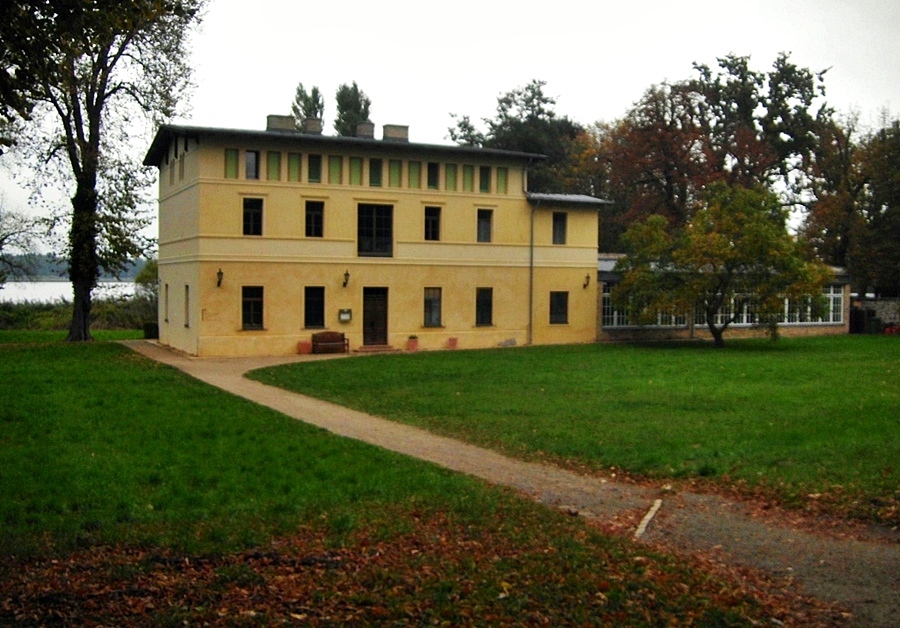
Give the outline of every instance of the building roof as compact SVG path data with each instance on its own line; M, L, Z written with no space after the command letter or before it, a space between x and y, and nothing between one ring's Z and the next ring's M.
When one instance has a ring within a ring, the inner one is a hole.
M584 208L597 208L612 204L612 201L601 199L587 195L575 194L558 194L536 193L528 193L527 198L529 202L536 207L545 206L565 206L567 207L580 206Z
M274 139L300 142L310 146L368 149L374 148L386 152L407 152L412 151L456 155L475 158L496 158L526 163L545 160L546 155L469 146L412 143L404 140L357 137L330 136L291 130L250 130L164 124L160 126L146 154L143 163L148 166L159 166L173 138L186 136L196 138L203 136L214 136L244 143L269 141Z

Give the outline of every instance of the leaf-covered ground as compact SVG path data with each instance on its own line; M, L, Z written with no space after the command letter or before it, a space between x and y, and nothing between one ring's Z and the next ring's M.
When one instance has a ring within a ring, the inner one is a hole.
M440 513L420 516L414 513L393 513L412 522L408 532L389 539L379 537L378 525L336 541L324 526L305 527L260 549L218 556L190 556L165 550L96 546L63 558L3 563L0 581L0 625L269 625L285 623L323 624L570 625L834 625L843 619L839 612L793 596L788 582L771 580L750 572L733 570L713 560L666 557L602 535L564 515L555 515L553 524L518 519L514 529L500 521L495 527L463 525Z

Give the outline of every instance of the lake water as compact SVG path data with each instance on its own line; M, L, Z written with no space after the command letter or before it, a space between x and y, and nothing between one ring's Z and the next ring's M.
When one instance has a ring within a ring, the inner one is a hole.
M0 288L0 302L9 302L20 303L24 302L43 303L52 303L64 300L71 303L73 299L73 295L71 283L63 281L50 281L18 282L14 281L5 283ZM132 282L117 282L100 282L92 293L94 298L109 298L134 295L136 285Z

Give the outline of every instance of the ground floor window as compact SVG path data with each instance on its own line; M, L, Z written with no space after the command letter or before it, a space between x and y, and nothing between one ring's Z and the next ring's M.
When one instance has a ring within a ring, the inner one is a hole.
M490 326L494 323L492 321L493 299L493 292L492 288L476 288L476 326Z
M613 284L609 283L603 283L601 305L602 313L601 324L603 328L629 326L629 317L626 309L616 308L613 303L612 294Z
M792 324L813 323L842 323L844 319L844 290L841 284L833 284L824 287L822 309L818 312L809 299L795 300L786 299L784 311L781 322L788 325Z
M242 325L243 329L263 329L263 299L264 289L260 286L242 286Z
M190 325L190 289L188 285L184 285L184 327L189 329Z
M424 326L429 327L440 327L442 323L441 320L441 308L442 292L441 288L425 288L424 295Z
M554 291L550 293L550 324L568 324L568 292Z
M316 286L308 286L304 288L304 326L307 328L321 328L325 327L325 291L324 287Z

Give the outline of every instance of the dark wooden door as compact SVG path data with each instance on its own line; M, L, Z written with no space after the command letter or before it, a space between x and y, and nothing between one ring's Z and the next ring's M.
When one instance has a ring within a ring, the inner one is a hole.
M363 345L386 345L388 337L388 288L371 288L365 287L364 291L363 314Z

